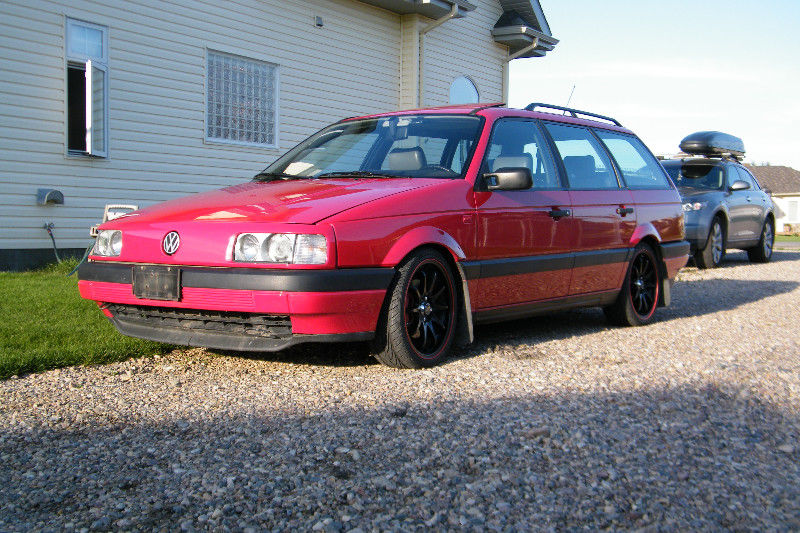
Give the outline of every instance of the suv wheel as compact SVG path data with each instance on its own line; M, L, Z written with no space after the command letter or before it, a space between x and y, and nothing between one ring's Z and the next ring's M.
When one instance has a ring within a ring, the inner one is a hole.
M418 368L436 365L446 358L452 346L456 329L456 309L458 300L453 275L444 257L434 250L421 250L410 255L400 266L395 280L390 290L388 304L378 324L374 354L381 363L395 368Z
M657 307L660 290L660 273L656 257L651 247L645 243L641 243L635 248L633 257L629 265L623 286L615 303L604 309L606 316L612 323L622 326L636 326L643 325L651 321Z
M774 240L774 223L769 219L767 219L764 224L758 245L747 250L748 257L751 262L765 263L771 260L773 250Z
M726 236L724 227L721 219L718 215L712 222L711 228L704 248L696 252L695 257L695 263L699 269L717 268L725 256L726 246Z

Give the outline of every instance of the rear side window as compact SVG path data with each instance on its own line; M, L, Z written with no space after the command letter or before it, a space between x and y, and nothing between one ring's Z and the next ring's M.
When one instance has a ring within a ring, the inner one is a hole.
M546 146L546 140L534 121L515 119L502 119L495 124L487 153L485 164L489 171L494 172L504 168L514 168L525 167L530 170L533 178L533 189L548 189L561 187L555 167Z
M583 127L569 126L558 124L546 123L545 127L553 139L567 174L570 189L617 189L619 185L611 163L603 148L589 130Z
M670 187L661 166L639 139L633 136L602 130L594 130L607 147L622 173L626 185L632 189L665 189Z

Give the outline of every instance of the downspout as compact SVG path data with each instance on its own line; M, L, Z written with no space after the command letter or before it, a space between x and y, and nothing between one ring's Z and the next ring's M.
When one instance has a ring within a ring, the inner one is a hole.
M539 37L533 37L532 43L512 54L509 54L505 61L503 68L503 99L506 103L508 100L509 82L510 72L510 67L509 62L534 50L539 44Z
M423 107L423 101L422 103L424 83L423 85L424 65L424 35L455 17L458 13L459 5L454 1L448 14L434 21L422 28L419 32L419 46L418 69L418 80L417 103L417 107Z

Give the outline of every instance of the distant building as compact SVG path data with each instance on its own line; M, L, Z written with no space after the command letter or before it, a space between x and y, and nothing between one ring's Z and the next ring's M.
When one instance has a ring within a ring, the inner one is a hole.
M24 268L54 259L45 225L51 223L59 248L74 254L89 245L88 228L99 221L106 203L145 205L249 179L287 149L326 124L348 116L398 109L472 101L505 102L508 91L508 62L514 58L543 56L556 45L538 0L242 0L235 2L132 0L3 0L0 4L0 229L0 270Z
M783 216L776 219L776 232L800 231L800 171L786 166L760 165L746 165L756 177L763 188L769 189L776 205L780 208Z

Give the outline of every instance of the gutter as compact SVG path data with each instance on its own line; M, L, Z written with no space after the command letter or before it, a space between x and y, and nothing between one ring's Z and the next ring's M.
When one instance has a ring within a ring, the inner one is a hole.
M424 38L427 33L454 18L458 13L459 7L457 3L453 0L450 10L448 14L428 24L419 31L419 46L418 69L417 107L423 107L423 93L424 85L423 81L424 77Z
M534 50L539 44L539 38L534 36L531 44L521 49L514 53L509 55L506 60L507 63Z

